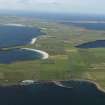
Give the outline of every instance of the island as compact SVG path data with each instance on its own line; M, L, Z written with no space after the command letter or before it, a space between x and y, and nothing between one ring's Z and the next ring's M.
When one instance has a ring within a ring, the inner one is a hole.
M62 22L54 22L35 19L29 19L22 17L7 17L3 16L5 17L0 17L1 24L8 25L12 24L12 26L16 25L21 27L26 25L39 28L42 32L46 34L47 35L42 35L36 38L35 38L28 44L20 46L15 47L20 48L26 50L31 49L29 50L37 49L33 51L36 51L44 54L43 58L46 58L44 59L26 60L14 62L10 64L5 64L1 63L0 66L0 84L3 85L10 85L19 84L23 81L52 81L60 81L77 80L94 81L91 83L94 83L103 90L105 89L105 49L103 45L102 47L84 48L78 47L78 46L86 43L95 42L98 40L102 41L105 40L105 30L95 30L88 29L81 27L71 24L70 25L62 24ZM93 24L98 23L92 21ZM9 48L5 48L3 49L7 49Z

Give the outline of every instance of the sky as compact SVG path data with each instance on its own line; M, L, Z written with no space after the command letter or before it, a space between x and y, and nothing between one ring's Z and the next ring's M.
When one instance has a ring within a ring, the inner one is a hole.
M105 12L105 0L0 0L0 10L14 10L29 11L36 11L34 12L38 11L37 12L39 11L44 12L42 11L47 12L59 12L63 13L61 12L68 13L89 13L104 14Z

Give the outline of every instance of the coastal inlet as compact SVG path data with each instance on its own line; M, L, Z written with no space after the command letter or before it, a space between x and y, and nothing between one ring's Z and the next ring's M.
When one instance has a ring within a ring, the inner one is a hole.
M46 52L34 49L26 48L14 48L12 47L22 46L30 44L35 44L35 43L37 39L37 37L42 36L40 35L45 35L45 33L41 32L41 30L35 27L26 26L21 24L2 24L4 25L0 25L0 49L1 47L0 54L0 63L6 64L9 63L13 63L19 61L33 60L38 59L46 59L48 58L48 54ZM2 50L5 49L7 50Z

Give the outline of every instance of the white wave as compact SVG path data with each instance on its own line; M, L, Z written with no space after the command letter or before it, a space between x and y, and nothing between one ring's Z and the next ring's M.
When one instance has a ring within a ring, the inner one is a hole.
M73 87L69 87L63 84L61 83L63 82L57 81L53 81L54 84L61 87L66 88L71 88Z
M48 59L49 56L48 53L43 51L34 49L28 48L22 48L20 49L27 50L37 52L41 54L42 55L42 59Z

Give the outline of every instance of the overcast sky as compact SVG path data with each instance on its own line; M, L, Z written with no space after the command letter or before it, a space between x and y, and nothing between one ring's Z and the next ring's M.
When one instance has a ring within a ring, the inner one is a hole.
M70 12L75 13L105 13L105 0L0 0L0 10L22 10L37 11L45 11L52 12L50 11L55 12L65 12L72 13Z

